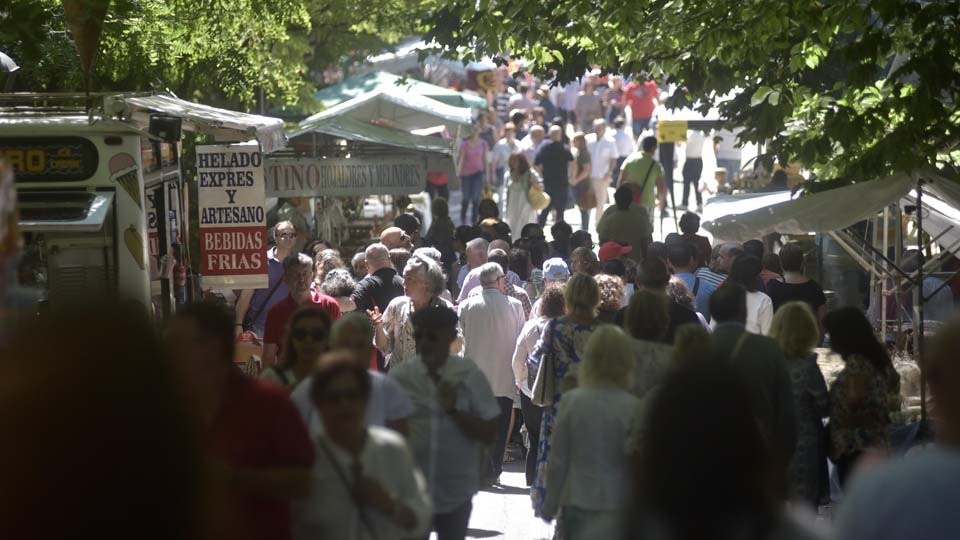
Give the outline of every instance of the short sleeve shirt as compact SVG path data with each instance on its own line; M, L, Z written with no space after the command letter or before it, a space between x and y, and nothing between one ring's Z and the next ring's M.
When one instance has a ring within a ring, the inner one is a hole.
M289 290L283 280L282 262L276 256L277 247L273 246L267 251L268 271L268 288L257 289L253 292L248 309L251 316L256 315L252 323L254 332L263 337L266 319L269 310L289 295Z
M403 387L414 406L414 411L409 420L409 434L408 441L416 462L427 478L434 505L434 512L440 514L450 512L472 498L479 486L481 455L485 447L482 443L467 437L448 414L440 408L437 397L438 388L429 375L426 365L418 356L392 370L388 375ZM454 387L456 394L456 410L489 421L500 415L500 409L489 384L482 371L469 359L451 356L438 372L442 384L448 384Z
M811 280L801 284L792 284L774 280L768 282L766 287L767 293L771 299L775 311L779 309L784 304L791 301L801 301L807 303L816 314L821 305L826 304L826 297L821 287L815 281Z
M393 380L381 373L368 369L371 383L371 392L368 402L366 416L366 425L385 427L388 421L393 421L407 418L412 414L413 406L403 389ZM301 381L293 390L290 395L291 401L307 427L312 438L323 432L322 421L310 395L310 390L313 380L311 376Z
M280 345L282 342L287 323L291 315L300 307L289 295L269 311L266 322L264 336L264 343ZM315 289L311 289L311 302L327 312L331 319L335 321L340 318L341 314L339 303L333 298L320 292Z
M382 316L383 330L387 337L387 346L383 352L385 356L386 363L391 369L417 355L412 322L412 302L409 297L401 296L393 300L387 307ZM438 298L435 305L454 309L453 304L442 298Z
M617 146L614 141L606 137L597 138L595 134L591 134L587 136L588 150L592 159L591 178L602 178L611 173L610 166L611 162L616 160L618 156Z
M269 383L249 378L237 372L231 372L221 405L221 411L208 432L207 447L208 456L234 467L258 469L300 467L309 468L313 462L313 449L304 424L286 395L286 391ZM231 538L266 540L285 540L290 537L291 527L289 506L286 500L261 496L254 496L237 490L229 494L228 507Z
M535 161L535 165L542 167L544 183L549 186L564 186L569 183L568 172L568 168L569 162L574 161L574 157L569 148L559 141L552 141L542 146L536 155Z
M468 139L462 142L460 148L460 153L462 157L460 175L465 176L477 173L483 171L489 149L488 143L480 138L475 144Z
M663 176L664 172L661 164L653 158L653 156L644 152L636 152L628 157L622 165L621 170L625 172L627 182L640 186L644 186L643 191L643 205L651 209L655 203L655 187L657 183L657 179Z

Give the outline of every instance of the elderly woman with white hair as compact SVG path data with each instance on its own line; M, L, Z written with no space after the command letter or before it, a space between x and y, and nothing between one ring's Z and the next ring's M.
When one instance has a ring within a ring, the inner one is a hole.
M377 348L384 354L387 366L391 368L416 356L416 348L411 317L416 311L430 307L445 307L453 309L452 303L442 298L442 294L445 288L445 277L439 264L429 257L413 255L409 260L403 272L404 284L404 295L393 299L382 313L376 307L368 313L376 328L375 341ZM459 333L457 341L453 344L454 353L459 352L462 345L462 333Z
M588 340L578 378L579 386L565 394L559 406L546 467L547 489L540 515L548 521L559 513L565 538L572 540L584 538L620 538L621 511L629 497L630 459L634 453L641 401L628 390L633 367L631 339L614 325L601 325Z

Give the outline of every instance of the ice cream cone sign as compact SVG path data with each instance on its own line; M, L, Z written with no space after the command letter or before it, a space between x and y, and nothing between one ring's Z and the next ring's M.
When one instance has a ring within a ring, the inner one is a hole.
M141 236L134 225L130 225L124 232L124 243L127 249L141 270L145 269L144 252L144 244Z
M128 195L132 198L139 208L143 208L140 193L140 189L138 175L138 170L135 159L129 153L119 153L110 158L108 167L110 172L111 180L119 184Z
M74 43L76 47L89 89L92 78L93 69L106 13L111 0L62 0L64 15Z

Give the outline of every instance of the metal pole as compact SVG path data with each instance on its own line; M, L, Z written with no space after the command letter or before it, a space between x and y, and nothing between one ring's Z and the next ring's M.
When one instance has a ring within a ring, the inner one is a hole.
M897 220L897 228L895 252L895 266L899 268L902 263L903 245L903 233L902 208L899 201L896 202ZM896 312L897 334L898 343L903 331L903 311L900 291L901 289L899 280L894 280L893 284L895 292L894 297Z
M922 360L924 329L924 311L923 307L924 301L923 289L924 271L924 250L920 248L918 252L919 260L919 266L917 278L917 285L914 296L914 334L915 339L914 346L915 358L920 369L921 417L921 422L925 422L927 413L926 408L926 378ZM922 245L923 239L922 181L918 177L916 191L917 215L917 231L918 245Z
M882 289L883 278L881 273L879 276L871 276L869 283L869 291L870 305L875 306L881 295L877 292ZM874 216L870 221L872 232L871 244L876 246L878 239L879 231L878 233L879 220L877 216ZM882 329L883 324L882 317L879 317L877 322ZM882 269L882 263L880 263Z
M883 280L880 284L878 295L879 299L879 309L881 329L881 341L886 344L887 324L887 320L886 299L884 295L886 288L886 280ZM889 205L883 209L883 244L882 248L885 256L888 256L889 236Z

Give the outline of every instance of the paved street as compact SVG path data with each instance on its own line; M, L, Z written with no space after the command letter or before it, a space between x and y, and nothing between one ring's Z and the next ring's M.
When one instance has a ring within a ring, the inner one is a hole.
M468 538L532 540L551 539L553 534L553 527L533 515L529 491L525 484L522 461L504 464L504 471L501 476L501 485L480 491L473 499L474 508L471 516L468 534Z

